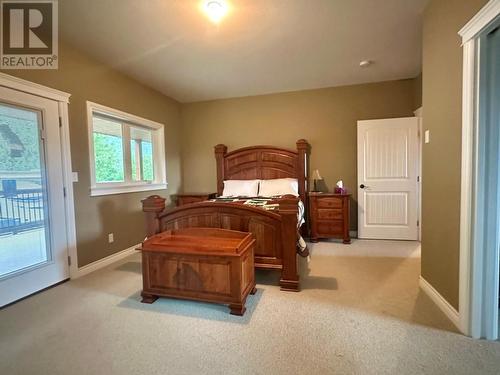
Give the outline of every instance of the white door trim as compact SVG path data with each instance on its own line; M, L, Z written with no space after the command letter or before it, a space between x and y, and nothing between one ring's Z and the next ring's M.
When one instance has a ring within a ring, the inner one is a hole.
M478 120L479 72L479 38L481 34L500 14L500 0L491 0L460 30L459 34L462 38L463 46L463 76L462 131L461 193L460 244L459 312L460 318L460 329L465 334L477 338L484 336L482 332L483 320L486 317L483 310L483 294L484 288L489 288L492 281L483 280L482 276L486 266L483 255L483 249L474 245L479 233L474 226L478 219L476 215L478 183L478 142L477 137L479 124Z
M69 99L71 94L38 84L3 73L0 73L0 86L9 88L30 94L53 100L58 102L61 134L61 147L63 171L63 181L66 194L65 199L66 228L68 251L71 261L70 268L70 277L74 277L78 272L78 267L76 239L76 231L73 186L70 142L68 109Z
M423 146L422 138L423 130L423 106L414 111L414 115L419 118L418 131L418 141L419 145L418 150L418 155L417 159L418 163L417 194L417 199L418 221L419 222L418 229L418 241L421 241L422 237L421 233L422 223L422 168Z
M71 161L70 134L69 127L68 104L67 102L59 102L61 125L61 144L63 159L63 173L66 195L66 212L67 234L69 261L70 278L74 278L78 273L78 265L77 244L76 233L75 210L74 205L73 174Z
M30 94L35 95L46 98L65 103L69 103L69 99L71 94L48 87L35 83L16 77L4 73L0 73L0 85L6 87L20 91Z
M500 14L500 0L491 0L457 33L461 36L463 44L473 39L477 38L480 33Z

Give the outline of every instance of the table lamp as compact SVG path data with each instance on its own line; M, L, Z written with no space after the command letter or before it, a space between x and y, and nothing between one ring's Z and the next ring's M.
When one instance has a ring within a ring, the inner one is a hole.
M322 180L322 178L320 174L318 169L315 169L313 172L313 191L316 192L318 191L318 181Z

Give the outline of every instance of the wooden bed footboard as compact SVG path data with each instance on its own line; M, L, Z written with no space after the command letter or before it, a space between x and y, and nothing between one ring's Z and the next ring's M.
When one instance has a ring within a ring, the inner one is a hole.
M142 200L143 210L146 214L147 237L167 230L191 227L204 227L228 229L253 233L256 239L255 250L255 267L263 269L274 269L281 270L280 290L293 291L299 291L299 281L296 250L298 198L293 197L280 199L278 211L266 211L262 209L237 203L217 202L204 202L190 204L165 211L165 199L154 195Z

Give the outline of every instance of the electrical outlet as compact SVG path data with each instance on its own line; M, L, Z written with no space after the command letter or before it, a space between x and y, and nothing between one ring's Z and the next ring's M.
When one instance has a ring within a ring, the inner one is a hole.
M108 236L108 241L109 243L113 243L114 241L114 235L113 233L109 233Z
M430 132L429 130L425 130L424 136L424 140L426 144L430 142Z

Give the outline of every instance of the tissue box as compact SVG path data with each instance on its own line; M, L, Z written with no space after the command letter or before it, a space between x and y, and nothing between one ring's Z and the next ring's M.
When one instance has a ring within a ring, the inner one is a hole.
M335 187L334 192L336 194L347 194L347 190L345 188Z

